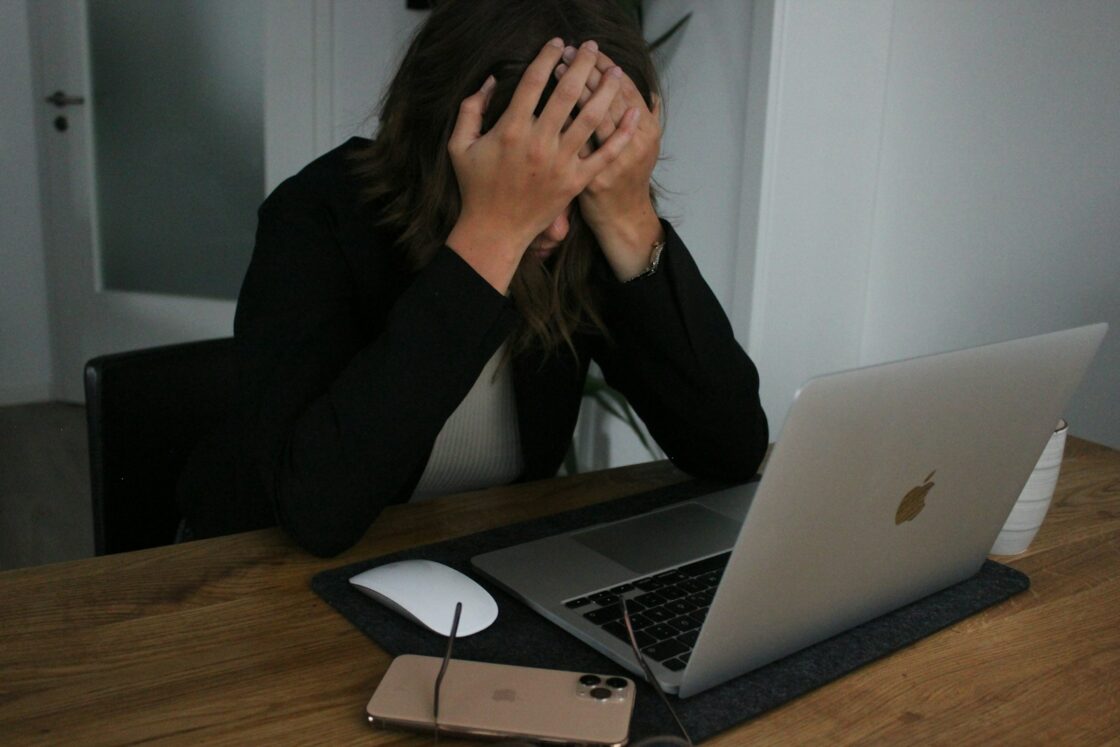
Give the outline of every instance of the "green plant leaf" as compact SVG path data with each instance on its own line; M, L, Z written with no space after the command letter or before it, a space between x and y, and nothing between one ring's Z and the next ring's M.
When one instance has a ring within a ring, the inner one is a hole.
M615 415L628 424L631 429L639 439L643 446L652 457L656 458L656 454L628 402L624 396L620 392L608 388L604 393L604 395L614 398L624 416Z
M570 442L568 450L564 458L564 466L568 475L574 475L579 473L579 469L578 458L575 451L575 443L574 439Z
M636 435L643 446L654 460L659 457L644 431L625 396L607 385L604 380L593 376L588 376L585 380L583 397L591 399L610 415L627 424L631 431Z
M585 380L583 396L591 396L605 390L610 389L604 380L593 376L588 376Z
M635 21L639 30L644 33L644 16L642 0L615 0L616 4ZM648 44L649 51L654 52L682 28L692 16L692 12L688 12L668 30L656 39Z
M649 51L652 52L656 50L666 42L680 29L690 20L693 12L689 12L675 23L672 27L656 39L649 43Z
M611 415L621 421L626 422L626 418L610 401L607 397L606 392L598 392L589 396L590 398Z

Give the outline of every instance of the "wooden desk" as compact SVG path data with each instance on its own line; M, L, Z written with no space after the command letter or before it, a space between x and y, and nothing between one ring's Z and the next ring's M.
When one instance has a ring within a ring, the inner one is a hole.
M281 744L429 743L427 738L373 732L363 719L364 705L388 664L387 656L310 591L307 580L317 571L367 557L668 484L684 477L663 462L389 509L359 546L340 557L322 561L300 552L275 530L0 574L0 744L120 744L158 738L178 743ZM1032 590L710 741L714 744L827 743L1096 743L1120 737L1120 452L1071 437L1054 505L1030 552L1009 562L1032 576Z

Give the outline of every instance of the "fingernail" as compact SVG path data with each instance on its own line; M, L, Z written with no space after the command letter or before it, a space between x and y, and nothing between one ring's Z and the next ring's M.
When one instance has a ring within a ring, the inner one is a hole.
M571 46L567 46L564 50L562 57L565 61L570 62L574 59L577 53L576 48Z
M591 52L597 52L599 47L597 43L593 40L588 40L584 42L581 48L585 49Z
M484 82L481 88L482 91L487 91L491 88L496 84L496 80L493 75L489 75Z
M558 37L551 39L548 43L548 45L558 48L563 48L564 44L562 40Z
M565 74L568 70L568 66L564 64L559 64L556 69L557 74L561 76Z
M622 71L619 67L615 66L608 70L607 74L612 77L617 78L622 77Z

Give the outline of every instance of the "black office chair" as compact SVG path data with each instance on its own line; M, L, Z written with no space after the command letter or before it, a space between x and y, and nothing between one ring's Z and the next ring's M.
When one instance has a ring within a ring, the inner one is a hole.
M236 382L232 337L145 349L97 357L87 362L84 373L90 456L95 553L101 555L172 544L181 518L175 500L175 487L186 462L197 443L216 428L230 410Z

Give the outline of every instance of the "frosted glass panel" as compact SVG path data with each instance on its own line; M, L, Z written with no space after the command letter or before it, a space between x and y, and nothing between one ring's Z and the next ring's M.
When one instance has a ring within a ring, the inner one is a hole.
M257 208L263 198L263 8L260 0L88 0L98 242L104 288L235 299L251 253Z

